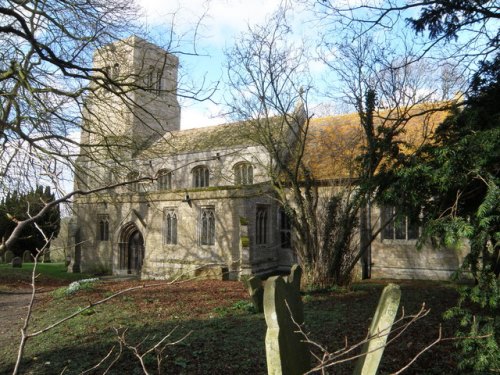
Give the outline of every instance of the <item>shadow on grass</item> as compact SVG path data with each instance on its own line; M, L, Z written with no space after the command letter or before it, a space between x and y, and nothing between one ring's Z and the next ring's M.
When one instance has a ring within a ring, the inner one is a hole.
M176 328L170 340L175 341L192 332L187 338L177 345L168 347L163 354L162 373L169 374L262 374L266 373L264 340L265 334L265 324L262 314L235 317L215 318L207 320L196 320L161 322L140 326L130 322L126 334L126 341L134 346L141 343L141 352L147 350L164 336ZM57 345L51 339L67 331L67 327L34 339L30 343L21 367L21 373L46 374L60 373L65 368L64 374L76 374L95 365L115 346L115 351L96 373L102 373L118 351L119 347L115 332L111 327L102 330L91 335L81 335L79 331L68 332L72 337L71 344ZM124 348L124 352L110 373L115 374L142 374L139 362ZM152 354L146 357L146 363L152 374L157 372L156 356ZM6 367L0 367L0 373L9 373L14 365L9 363ZM123 326L121 319L117 319L117 326ZM77 320L85 320L86 317L81 317Z
M203 294L195 294L200 289L196 283L179 289L151 291L123 296L106 305L99 306L89 315L81 316L31 341L28 345L20 373L47 374L59 373L66 368L64 374L77 374L99 362L118 343L113 327L121 329L128 328L126 337L129 344L136 345L144 340L142 351L146 350L177 326L170 340L174 341L193 331L182 343L165 349L161 373L170 374L266 374L265 345L265 323L263 315L234 309L241 301L241 288L222 283L217 289L208 285ZM304 296L306 325L312 339L327 347L331 352L344 346L346 337L350 346L364 338L377 304L384 283L356 284L350 292L327 291ZM409 329L406 335L386 350L379 373L389 373L402 367L420 350L435 339L443 312L456 302L457 292L451 287L439 284L424 284L402 283L402 305L407 313L416 313L424 301L432 313L420 323ZM456 363L453 357L454 347L450 344L437 346L424 355L406 374L453 374L456 370ZM66 299L50 301L42 318L35 319L34 324L43 326L47 320L54 321L56 313L61 315L90 298L85 294ZM110 373L117 374L142 374L138 361L126 351ZM341 374L352 374L353 362L334 368L330 373ZM156 373L156 358L152 354L146 362L152 373ZM0 373L8 373L12 368L12 360L8 363L0 361ZM452 335L455 327L445 326L445 334ZM212 300L220 292L219 299Z

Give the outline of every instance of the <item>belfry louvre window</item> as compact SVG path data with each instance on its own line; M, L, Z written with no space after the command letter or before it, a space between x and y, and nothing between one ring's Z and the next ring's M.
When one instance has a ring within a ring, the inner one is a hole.
M153 66L149 66L149 68L144 78L145 78L145 88L151 90L152 90L156 87L154 87L155 81L155 70Z
M201 245L215 245L215 213L213 208L202 208L200 219L200 241Z
M238 185L248 185L253 184L253 168L252 164L248 163L240 163L234 166L235 184Z
M173 209L166 209L164 213L164 231L163 240L164 244L177 244L177 212Z
M139 183L136 181L134 182L132 182L127 185L127 189L131 192L138 192L139 190ZM135 171L128 173L126 179L128 181L132 181L139 179L139 173Z
M193 187L208 187L209 185L209 171L207 167L203 166L197 166L199 167L195 167L192 171L193 183Z
M162 73L161 71L157 71L156 74L156 91L157 95L161 95L163 90L163 80Z
M119 77L120 71L120 65L117 63L116 62L113 66L112 73L112 79L117 79Z
M269 216L268 211L268 206L262 205L258 205L256 209L256 229L255 227L256 243L258 245L263 245L268 243L268 218Z
M107 215L99 215L98 218L98 240L101 241L109 241L109 216Z
M158 173L158 190L163 191L167 190L171 190L172 186L172 172L171 172L167 170L160 170Z
M395 207L390 206L386 206L382 208L382 223L386 223L389 222L383 230L382 233L382 239L395 240L414 240L418 238L419 232L418 224L416 220L411 220L408 216L399 215Z

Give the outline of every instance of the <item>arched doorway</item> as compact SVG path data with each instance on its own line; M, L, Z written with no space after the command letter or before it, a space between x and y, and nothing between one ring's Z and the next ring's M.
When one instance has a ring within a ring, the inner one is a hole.
M135 274L140 273L143 263L145 250L144 243L144 238L134 223L130 223L122 229L120 240L120 270L125 271L129 274Z
M144 242L143 237L139 230L134 231L129 238L128 245L128 273L137 273L141 270L144 257Z

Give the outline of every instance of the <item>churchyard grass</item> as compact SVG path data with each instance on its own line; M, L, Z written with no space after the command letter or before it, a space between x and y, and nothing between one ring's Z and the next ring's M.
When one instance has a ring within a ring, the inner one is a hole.
M44 286L49 286L65 285L69 282L84 279L90 277L88 274L68 273L67 268L64 263L38 263L37 266L38 282ZM14 268L9 264L0 264L0 288L4 288L8 285L15 287L28 287L31 282L32 274L34 263L23 263L21 268Z
M66 367L65 374L75 374L96 364L114 347L117 353L118 343L115 328L121 333L126 329L126 341L134 346L142 342L140 349L144 351L175 328L170 340L176 340L191 332L181 343L167 348L164 354L164 374L230 374L241 373L266 374L264 337L266 328L263 314L255 314L248 306L248 295L242 283L225 281L190 281L172 285L161 282L131 280L123 282L99 282L90 289L80 290L63 298L55 298L52 293L41 293L34 308L33 326L39 328L118 290L137 285L156 285L118 296L107 304L96 306L88 312L28 342L21 369L22 373L50 374L59 373ZM362 340L366 334L381 291L386 282L355 283L352 290L335 290L311 291L304 295L305 305L305 320L310 337L333 351L344 346L346 336L350 345ZM437 337L442 312L456 303L457 294L452 284L437 282L401 281L402 301L406 313L417 312L422 302L432 309L430 315L409 330L407 334L385 352L380 368L381 373L387 373L403 366L421 349ZM450 374L455 372L455 350L450 342L437 346L426 353L406 374ZM116 362L113 373L141 374L137 360L125 349L120 361ZM13 342L11 347L1 348L0 373L8 373L12 369L16 346ZM349 363L335 368L335 374L351 374L353 364ZM153 354L146 358L146 365L155 373L156 359ZM444 335L452 335L455 327L449 322L444 322Z

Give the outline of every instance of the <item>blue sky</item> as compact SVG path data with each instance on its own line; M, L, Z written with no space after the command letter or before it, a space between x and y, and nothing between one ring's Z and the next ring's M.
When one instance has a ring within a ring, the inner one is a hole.
M262 22L280 6L282 0L192 0L180 1L138 0L137 3L142 7L144 15L143 19L149 31L154 34L166 29L172 24L177 38L180 42L179 46L172 46L172 50L182 52L177 54L181 62L180 80L182 88L194 84L196 90L204 80L207 89L214 86L218 81L222 80L225 73L223 50L232 46L237 36L247 29L248 25L254 25ZM223 106L211 101L198 102L190 100L181 100L182 113L181 128L188 128L219 124L227 121L219 115L223 110ZM305 10L294 4L294 21L299 23L302 18L306 16ZM196 44L196 50L199 56L190 56L184 53L193 52L193 43L194 29L200 19ZM222 102L221 94L225 89L221 83L218 90L212 98L217 102Z
M180 87L186 89L192 86L193 90L201 89L201 82L205 82L205 88L209 89L219 83L218 89L212 97L213 101L203 101L181 100L182 114L181 125L183 129L224 123L228 120L220 115L224 110L222 94L225 90L224 84L225 72L224 50L232 47L239 35L251 25L261 24L284 3L292 3L286 17L298 41L302 39L307 40L307 46L314 52L319 33L329 30L329 37L333 39L344 35L340 24L333 18L326 19L323 25L316 24L317 18L298 1L284 0L136 0L143 10L143 22L152 35L154 40L165 41L165 31L172 27L177 43L169 47L181 60L180 79ZM402 14L391 13L390 17L384 18L385 22L398 20L392 29L379 28L372 30L373 37L383 39L388 47L401 52L403 39L410 46L413 54L418 54L430 45L428 37L416 35L408 26L404 19L416 14L417 10L413 9ZM476 43L471 45L466 51L460 51L461 42L469 36L463 32L457 41L446 41L440 44L439 48L433 48L426 54L426 58L434 70L425 72L432 82L419 88L423 96L437 89L439 85L438 79L443 62L443 55L451 56L456 52L456 61L461 61L461 65L464 69L461 75L466 79L469 72L474 70L474 62L468 68L461 59L462 53L468 54L482 47ZM340 100L335 103L337 107L331 106L332 98L326 99L320 95L321 85L330 93L342 96L342 82L336 80L331 70L321 63L311 58L307 64L317 90L313 95L315 100L309 101L309 105L320 105L314 111L318 115L353 109L339 107ZM334 0L336 6L360 4L366 2L361 0ZM473 53L463 60L474 61ZM384 0L372 0L375 4L379 3L384 4ZM198 56L187 55L194 52L194 45Z

